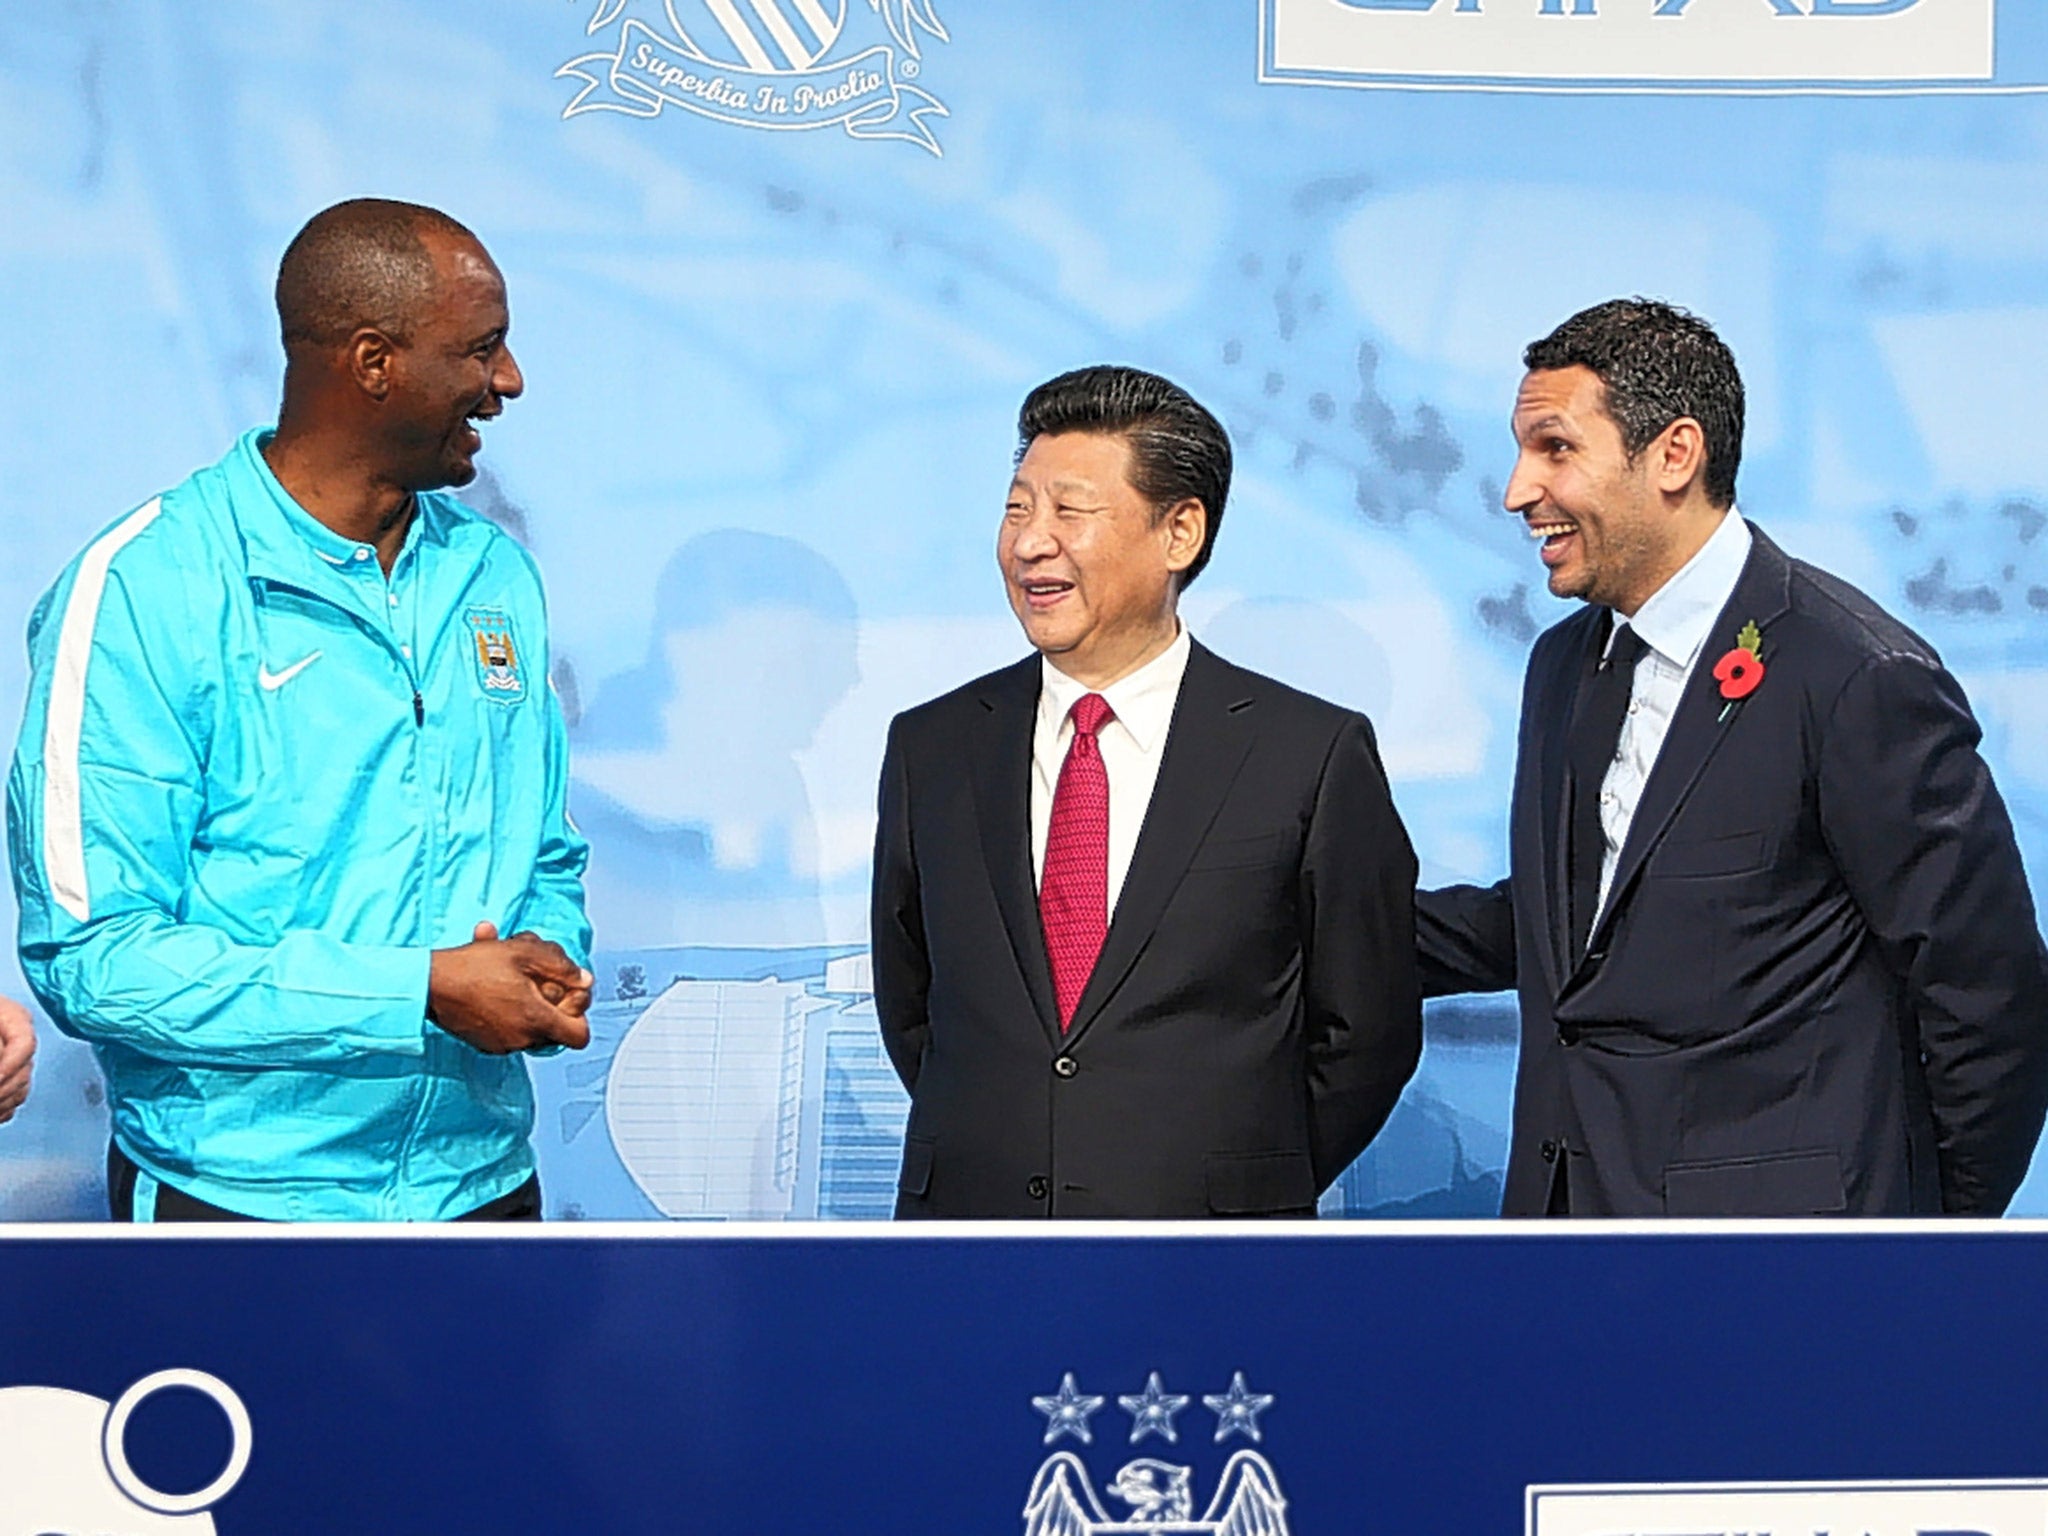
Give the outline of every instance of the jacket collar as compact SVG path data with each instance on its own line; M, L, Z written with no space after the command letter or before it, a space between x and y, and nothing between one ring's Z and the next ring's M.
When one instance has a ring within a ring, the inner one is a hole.
M1039 658L1030 658L984 679L976 694L986 716L973 744L973 785L984 856L1014 955L1052 1048L1071 1047L1102 1012L1142 953L1210 823L1222 804L1252 744L1256 697L1243 673L1192 641L1152 797L1105 942L1067 1032L1059 1028L1031 860L1030 801L1031 752L1041 679Z
M1248 676L1193 642L1152 796L1102 950L1076 1008L1065 1042L1071 1047L1098 1018L1147 947L1194 854L1222 806L1251 747L1256 727L1256 697Z
M972 783L984 859L1017 963L1042 1026L1057 1040L1058 1030L1050 971L1037 904L1030 846L1031 751L1040 681L1040 659L1036 655L982 679L976 697L986 715L972 741Z
M1635 812L1617 862L1608 901L1589 937L1587 954L1599 954L1617 913L1629 898L1649 854L1661 840L1706 767L1743 712L1742 706L1728 708L1712 670L1724 641L1733 646L1738 630L1753 620L1765 635L1790 608L1791 561L1761 530L1752 528L1752 544L1739 581L1708 631L1705 647L1687 682ZM1575 957L1566 981L1585 961Z
M1688 668L1704 646L1715 621L1741 577L1753 538L1739 511L1731 508L1695 555L1627 621L1646 646L1656 651L1671 667Z
M239 533L249 576L325 596L346 589L346 572L375 559L375 549L345 538L317 520L290 496L265 460L262 450L274 435L275 428L263 427L244 432L225 462L231 485L226 508ZM416 513L400 558L427 545L447 546L456 525L471 515L450 498L427 494L416 497Z

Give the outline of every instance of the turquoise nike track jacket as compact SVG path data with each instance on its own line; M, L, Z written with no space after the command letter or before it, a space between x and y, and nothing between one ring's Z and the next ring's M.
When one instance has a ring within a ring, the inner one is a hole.
M267 1218L416 1220L457 1216L517 1187L531 1175L532 1092L523 1058L483 1055L424 1018L430 949L466 943L479 920L552 939L586 965L590 937L580 884L588 849L566 817L567 742L551 686L542 583L523 548L449 495L425 495L388 581L371 548L338 537L292 502L261 457L268 429L247 433L225 458L117 522L75 559L37 606L28 631L33 678L8 788L8 827L24 974L59 1027L94 1045L108 1086L114 1139L147 1175L225 1208Z

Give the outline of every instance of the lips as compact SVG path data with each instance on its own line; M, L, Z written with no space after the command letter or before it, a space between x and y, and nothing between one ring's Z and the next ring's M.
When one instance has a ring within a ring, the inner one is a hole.
M1047 611L1057 606L1075 590L1075 584L1061 579L1045 577L1031 577L1019 580L1016 584L1023 593L1027 603L1033 611Z
M481 450L482 436L478 426L483 422L494 419L501 413L502 407L494 406L482 406L465 415L456 444L466 455L472 455Z

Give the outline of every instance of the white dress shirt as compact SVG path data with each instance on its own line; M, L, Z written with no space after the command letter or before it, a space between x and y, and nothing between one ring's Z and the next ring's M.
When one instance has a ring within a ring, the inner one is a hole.
M1752 537L1743 517L1732 507L1705 545L1628 620L1617 616L1608 647L1624 625L1633 628L1646 647L1636 666L1628 709L1617 744L1617 753L1603 781L1600 810L1605 842L1598 908L1604 911L1617 864L1643 791L1668 732L1676 708L1704 648L1714 622L1732 595L1751 549ZM1732 630L1715 656L1736 642Z
M1074 704L1091 691L1100 691L1115 716L1098 730L1098 742L1109 788L1108 911L1112 918L1151 798L1190 652L1190 635L1184 625L1173 643L1159 656L1104 690L1092 690L1059 670L1048 658L1042 660L1042 683L1034 735L1031 813L1034 884L1042 879L1053 799L1059 776L1074 732L1070 714Z

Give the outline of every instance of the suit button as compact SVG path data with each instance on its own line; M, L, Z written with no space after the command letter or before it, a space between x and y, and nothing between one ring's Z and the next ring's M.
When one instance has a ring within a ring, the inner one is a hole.
M1547 1163L1554 1163L1558 1153L1558 1147L1556 1142L1552 1140L1546 1140L1541 1143L1540 1151L1542 1159Z
M1062 1055L1054 1059L1053 1068L1056 1075L1062 1078L1073 1078L1079 1070L1078 1062L1070 1056Z
M1034 1200L1044 1200L1049 1195L1049 1182L1042 1176L1032 1176L1027 1182L1027 1195Z
M1560 1026L1556 1037L1559 1046L1570 1047L1576 1043L1576 1035L1567 1028Z

